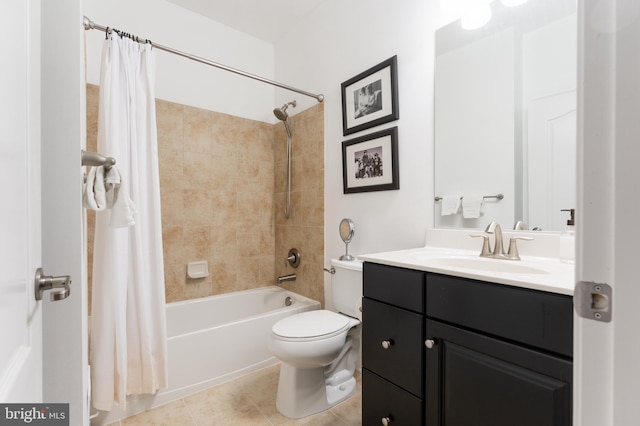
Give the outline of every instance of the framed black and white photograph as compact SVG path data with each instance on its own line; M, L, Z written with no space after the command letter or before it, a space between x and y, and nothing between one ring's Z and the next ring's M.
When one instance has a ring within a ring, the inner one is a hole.
M347 135L385 123L399 119L397 85L397 56L394 56L348 80L341 84L342 100L343 135Z
M397 126L350 140L342 142L343 172L343 190L344 194L351 193L390 190L399 189L399 180L397 136Z

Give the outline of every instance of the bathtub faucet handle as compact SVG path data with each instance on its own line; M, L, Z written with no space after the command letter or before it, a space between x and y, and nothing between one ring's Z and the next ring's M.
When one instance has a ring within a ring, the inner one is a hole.
M289 265L293 267L293 268L297 268L300 264L301 259L301 255L298 249L294 248L293 248L289 250L287 260Z

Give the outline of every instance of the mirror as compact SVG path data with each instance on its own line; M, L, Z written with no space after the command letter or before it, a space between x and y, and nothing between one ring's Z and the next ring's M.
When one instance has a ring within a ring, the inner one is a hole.
M345 218L341 220L339 226L339 230L340 236L345 243L345 254L340 256L339 260L346 260L351 261L355 259L353 256L348 253L348 245L351 241L353 237L355 230L354 222L350 219Z
M492 16L487 24L475 30L466 30L456 21L436 31L435 86L435 228L469 228L482 229L491 221L498 221L506 230L521 220L530 229L555 232L564 229L568 218L561 209L575 208L576 176L576 93L577 71L577 25L576 0L533 0L516 7L505 7L500 0L491 3ZM469 201L485 195L479 218L463 218L462 205L457 213L452 213L450 200L467 195ZM449 201L442 211L442 197Z

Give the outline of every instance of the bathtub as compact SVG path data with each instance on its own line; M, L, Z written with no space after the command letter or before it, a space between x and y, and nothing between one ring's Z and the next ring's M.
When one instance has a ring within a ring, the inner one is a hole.
M127 398L127 411L116 409L108 413L103 412L92 420L92 425L107 424L122 418L141 412L274 364L278 361L267 348L272 327L278 320L294 314L306 311L320 309L320 303L279 287L272 286L261 288L166 304L167 319L169 388L154 395L135 395ZM288 307L287 298L292 302Z

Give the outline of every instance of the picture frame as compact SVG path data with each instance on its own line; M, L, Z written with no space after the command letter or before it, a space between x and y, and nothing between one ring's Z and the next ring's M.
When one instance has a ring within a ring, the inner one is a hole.
M394 127L342 142L343 178L343 190L344 194L363 192L394 190L399 189L398 146L398 134L397 127Z
M350 79L341 84L342 102L343 134L344 136L382 124L399 119L397 80L397 54Z

